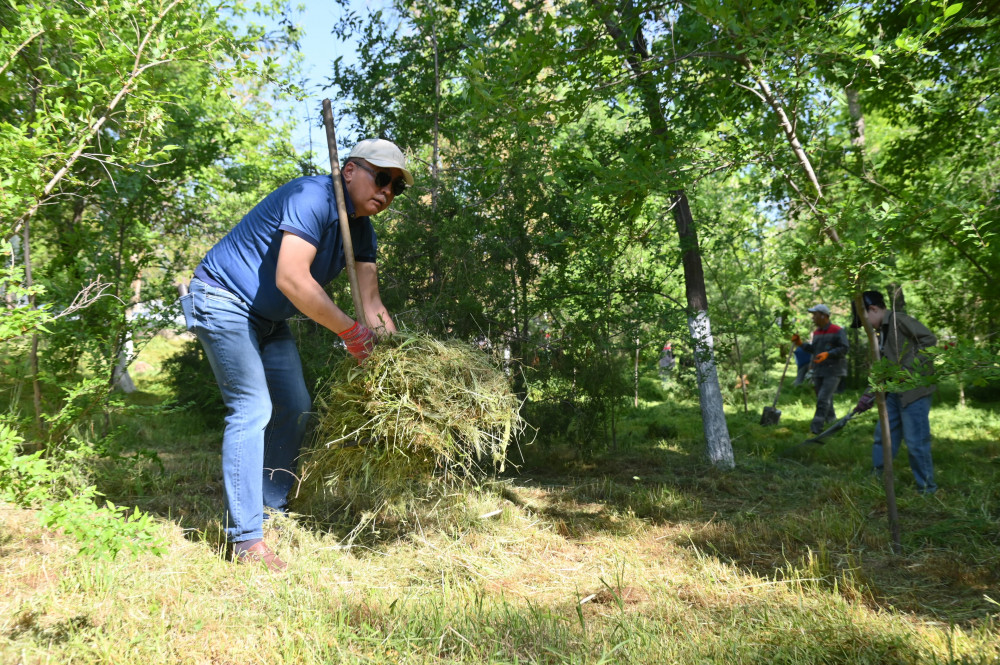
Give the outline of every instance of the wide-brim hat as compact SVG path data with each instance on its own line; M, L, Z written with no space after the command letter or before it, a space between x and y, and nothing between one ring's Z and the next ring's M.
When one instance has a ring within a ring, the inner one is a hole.
M392 142L384 139L368 138L358 142L348 155L348 159L353 158L363 159L375 166L386 168L397 168L401 170L406 184L410 186L414 185L414 179L406 164L406 158L402 151Z

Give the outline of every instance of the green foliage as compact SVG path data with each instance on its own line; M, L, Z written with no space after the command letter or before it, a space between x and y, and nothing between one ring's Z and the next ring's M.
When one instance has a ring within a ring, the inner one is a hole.
M50 496L51 485L56 476L47 460L43 459L41 449L29 454L22 454L24 440L12 423L0 419L0 501L24 507L37 505Z
M162 370L166 378L166 382L177 404L190 407L207 425L220 425L226 410L210 365L201 344L197 339L185 341L177 352L165 359L162 364Z
M25 442L11 423L0 421L0 501L26 508L40 507L39 520L44 527L64 531L80 544L79 553L92 557L113 559L123 551L133 555L149 552L159 555L165 552L163 541L159 528L150 515L138 510L130 510L107 501L102 506L95 503L100 496L94 486L78 487L73 481L78 468L75 462L83 452L79 447L69 454L54 458L40 450L27 454L21 453Z
M294 63L280 67L269 52L295 44L293 29L265 37L260 27L238 28L232 14L248 15L242 3L222 8L199 1L103 2L92 6L60 1L40 4L0 3L0 259L0 293L5 299L0 334L8 369L23 373L13 378L15 398L25 380L34 385L37 439L22 444L38 454L14 453L21 445L4 432L5 496L44 507L45 523L74 533L88 553L102 556L154 547L154 527L149 517L109 504L98 507L99 493L88 483L95 465L108 458L125 467L137 458L121 456L113 422L123 405L112 393L119 371L135 358L143 331L165 325L176 296L175 285L214 240L213 236L275 185L300 171L281 121L272 110L271 96L293 91ZM254 11L275 15L282 9L278 3L259 3ZM37 359L38 372L26 378L21 367L34 368ZM20 413L20 405L12 399L11 412Z
M592 105L576 90L552 92L563 85L560 39L567 37L551 14L532 6L512 10L498 20L492 7L466 2L456 6L394 7L413 30L398 32L384 13L367 20L348 14L339 30L345 35L362 34L359 65L335 67L333 82L352 102L350 107L362 133L389 136L431 164L416 178L426 197L400 199L379 229L384 258L379 260L384 297L391 310L405 313L411 325L468 339L484 339L525 365L529 384L574 387L548 396L518 385L530 399L573 404L557 409L586 416L613 440L613 427L603 427L623 401L626 368L636 348L658 348L684 326L684 315L663 295L677 259L663 243L662 206L647 204L650 182L660 180L661 164L636 142L636 133L619 111ZM607 179L609 169L624 175ZM576 415L558 422L581 422Z
M10 241L0 241L0 294L4 295L8 304L4 309L4 314L0 321L0 348L11 340L25 337L38 330L45 332L45 324L52 320L52 315L45 309L34 308L30 306L30 298L44 296L44 287L36 286L24 287L24 270L12 260L13 249Z
M186 273L209 242L204 233L232 223L230 218L212 219L216 213L232 215L228 205L241 196L256 197L297 168L283 131L261 95L281 72L266 56L259 27L242 31L226 21L226 14L198 3L134 3L114 1L87 10L73 2L0 8L6 33L0 63L7 71L0 83L0 134L5 141L0 152L11 176L5 183L4 239L21 229L25 264L30 260L33 274L17 273L21 289L35 293L38 318L46 309L63 315L42 338L43 382L73 381L78 370L105 376L111 386L112 371L122 360L128 363L132 340L146 324L165 321L179 273ZM244 100L234 105L232 90L239 87ZM38 330L26 320L21 332ZM258 11L275 12L262 4Z
M646 401L664 401L667 397L667 390L665 385L665 381L649 376L641 376L639 382L639 399Z
M122 552L135 556L146 553L161 555L166 553L165 543L152 516L137 509L128 509L108 501L99 506L94 502L99 496L95 488L91 486L67 494L45 504L40 513L40 522L47 528L60 529L75 539L80 545L79 554L92 557L114 559Z
M922 351L913 372L883 358L872 366L869 381L872 387L890 392L899 392L922 386L934 385L944 380L956 380L972 386L983 387L1000 382L1000 354L995 347L983 347L968 340L928 348Z

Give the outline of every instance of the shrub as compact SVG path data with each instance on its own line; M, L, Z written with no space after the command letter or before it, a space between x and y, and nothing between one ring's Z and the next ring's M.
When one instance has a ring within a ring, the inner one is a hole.
M221 420L226 411L209 362L200 343L197 339L186 341L178 352L163 361L163 371L167 377L167 382L179 404L193 404L197 412L202 415L206 422L216 422Z

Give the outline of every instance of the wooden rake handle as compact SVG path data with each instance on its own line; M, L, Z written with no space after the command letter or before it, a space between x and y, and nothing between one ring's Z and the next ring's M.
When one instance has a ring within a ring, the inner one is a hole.
M784 367L779 383L778 389L771 408L776 408L780 395L782 387L791 359L794 354L794 345L786 360Z
M331 174L335 193L345 261L355 313L355 318L363 325L368 325L364 310L354 259L353 244L346 209L345 194L341 180L341 172L335 134L331 103L329 99L324 99L322 103L323 113L323 122L325 126L331 167Z

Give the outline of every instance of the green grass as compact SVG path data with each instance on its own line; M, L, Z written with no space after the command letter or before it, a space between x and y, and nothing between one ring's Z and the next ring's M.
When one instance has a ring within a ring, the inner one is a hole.
M778 427L760 428L761 398L743 415L741 399L730 402L729 424L738 467L722 473L704 462L699 411L685 389L673 386L663 402L646 401L624 414L616 450L584 456L543 437L527 448L520 469L478 491L427 508L428 521L401 521L343 547L350 523L319 530L305 521L286 520L268 535L292 569L280 578L221 561L219 429L206 429L199 414L189 411L139 411L119 417L128 451L155 451L155 458L131 454L98 470L101 489L118 504L137 505L161 517L168 555L99 562L75 556L76 545L60 534L41 531L30 511L0 509L0 662L215 663L262 662L313 663L991 663L1000 661L1000 537L1000 410L994 405L936 403L931 416L939 495L925 498L915 494L904 452L897 459L897 491L904 549L901 555L891 554L882 487L868 476L873 416L859 417L824 445L786 451L805 437L813 405L809 391L784 390ZM130 399L138 405L167 399L156 369L173 345L146 346L147 371L133 375L142 391ZM856 395L837 396L838 413L851 407Z

